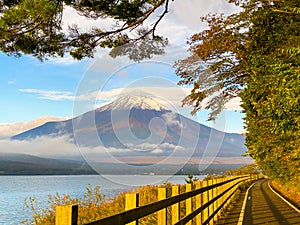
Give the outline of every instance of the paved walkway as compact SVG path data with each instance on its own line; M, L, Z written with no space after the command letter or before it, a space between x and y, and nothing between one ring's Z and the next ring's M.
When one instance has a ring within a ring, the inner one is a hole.
M218 225L237 225L239 218L245 196L245 192L247 191L243 191L242 193L241 191L239 198L232 204L232 208L230 208L228 213L225 218L223 217L215 224Z
M268 180L260 180L253 185L249 190L246 201L245 213L243 215L243 220L239 221L241 214L242 204L245 198L245 193L242 193L242 198L234 205L233 209L229 212L228 216L217 224L228 225L266 225L264 224L273 225L300 225L300 213L298 212L290 206L270 189L268 182Z
M248 197L246 205L244 218L243 225L258 225L262 224L275 225L300 225L300 213L298 212L290 206L270 189L268 182L268 180L261 180L256 183L249 191Z

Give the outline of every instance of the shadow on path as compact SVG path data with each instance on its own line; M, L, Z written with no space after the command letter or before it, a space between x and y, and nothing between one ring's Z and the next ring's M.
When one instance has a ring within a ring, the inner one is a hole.
M247 201L245 215L243 225L258 225L262 224L275 225L300 225L300 214L292 208L285 202L280 198L269 188L267 180L261 180L256 183L249 192L248 200Z
M268 180L260 180L249 190L243 223L243 225L300 225L300 214L293 209L270 189L268 184ZM225 219L218 221L217 225L237 225L245 195L243 192L242 195L238 202L236 202L233 208L226 217Z

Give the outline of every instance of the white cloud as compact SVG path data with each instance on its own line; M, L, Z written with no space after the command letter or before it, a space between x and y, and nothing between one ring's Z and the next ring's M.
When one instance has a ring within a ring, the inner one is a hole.
M161 149L155 149L151 152L154 154L161 154L165 152Z
M242 101L240 97L235 97L233 98L226 103L225 102L224 109L227 110L235 110L239 111L243 109L241 107ZM214 93L213 95L206 98L202 101L201 105L203 109L207 106L209 102L212 98L217 96L220 93L218 92Z
M202 0L186 0L184 1L175 1L175 3L170 5L173 6L172 13L177 23L181 23L186 25L187 26L199 31L203 25L200 21L200 17L203 16L207 15L209 13L219 13L230 14L240 9L233 4L229 4L228 1L224 0L216 0L212 1Z
M8 84L15 84L16 82L16 80L11 80L6 83Z
M44 136L38 137L34 139L26 140L10 140L8 139L0 140L0 153L8 153L27 154L41 156L63 156L70 155L70 156L74 155L83 154L85 157L99 155L108 156L114 153L126 153L131 151L129 149L107 148L101 146L97 147L87 147L81 146L80 148L71 142L73 141L67 136L49 137Z
M130 149L132 149L132 152L142 153L146 153L147 155L144 156L148 156L154 154L154 155L161 154L168 155L185 151L186 149L181 146L176 145L169 143L159 143L155 144L151 143L144 143L136 145L132 144L126 144L126 146Z
M48 90L30 89L19 89L20 92L31 93L31 94L35 94L39 95L39 98L44 99L57 101L68 100L74 100L74 97L72 92L57 91L53 90Z
M96 60L91 62L88 69L88 72L94 72L98 74L105 74L110 75L115 73L119 71L123 67L133 63L134 62L130 61L127 57L119 57L115 59L109 56L109 50L105 49L100 49L96 54L97 58ZM123 74L124 76L124 72L122 70Z
M130 145L128 149L110 147L108 148L101 146L93 147L81 146L79 147L72 143L72 141L68 136L50 137L42 136L34 139L26 140L12 140L8 139L0 140L0 153L8 153L27 154L39 156L52 157L66 156L67 155L72 156L81 154L85 159L89 159L91 161L108 158L110 158L113 160L118 160L120 157L128 155L129 156L137 156L142 154L146 157L150 157L154 155L161 154L165 154L169 155L174 153L181 152L185 150L183 147L174 145L169 143L157 144L159 145L147 143L135 146L131 150ZM137 148L141 151L136 151Z
M41 125L47 122L54 121L59 121L64 120L69 118L59 118L51 116L44 116L35 120L26 122L10 123L4 123L0 124L0 137L10 137L23 132L25 131Z
M82 147L78 148L79 150L83 155L87 157L97 156L111 156L111 154L115 154L122 153L122 154L126 153L130 153L131 151L130 149L126 149L120 148L109 147L109 148L101 146L93 147L84 147L80 146Z
M69 142L68 137L61 137L54 138L40 137L29 141L21 140L0 140L0 152L3 153L11 153L26 154L46 156L47 155L51 156L73 154L77 154L79 153L77 147Z
M160 148L166 149L174 151L184 151L187 149L183 147L178 145L174 145L170 143L164 143L160 145Z
M225 104L225 109L228 110L242 110L241 103L242 105L242 101L240 97L235 97Z
M243 130L240 130L236 133L240 134L245 135L247 134L247 130L245 129L241 129Z
M167 18L161 22L162 23L159 25L157 30L157 34L163 35L163 36L168 38L170 44L177 45L182 45L186 44L186 40L193 34L200 30L196 30L190 28L192 27L187 26L184 23L176 21L176 19L167 19L169 17L165 17ZM173 18L175 17L173 16L172 16Z
M181 127L182 125L179 120L176 119L176 114L173 112L169 112L162 115L162 116L165 120L166 124L170 126L174 126Z
M65 6L64 9L62 21L63 21L63 30L66 31L68 30L68 27L74 24L78 25L79 28L83 31L87 31L94 27L102 28L104 30L109 30L115 22L113 19L109 18L101 19L103 18L93 19L89 19L85 17L80 15L76 10L68 6Z
M73 65L71 64L79 63L79 61L74 59L71 55L68 54L63 57L53 57L48 59L47 62L47 63L54 64Z
M185 44L187 39L192 35L201 31L206 28L206 24L205 24L200 21L200 17L207 15L209 13L223 13L226 15L233 14L231 13L236 12L240 9L233 4L229 4L226 0L216 0L212 1L202 0L187 0L183 1L171 1L170 6L169 12L165 18L161 22L158 27L158 33L162 34L169 38L170 42L173 44L181 45Z

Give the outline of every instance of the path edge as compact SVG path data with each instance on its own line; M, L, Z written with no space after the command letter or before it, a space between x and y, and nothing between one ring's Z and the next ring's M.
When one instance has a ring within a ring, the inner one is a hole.
M245 212L247 202L248 196L250 190L257 182L257 181L255 182L247 189L244 199L241 211L239 217L237 225L242 225L243 223Z
M293 204L284 197L278 192L270 185L270 181L268 181L268 185L271 190L279 197L291 207L297 212L300 214L300 209L299 209Z

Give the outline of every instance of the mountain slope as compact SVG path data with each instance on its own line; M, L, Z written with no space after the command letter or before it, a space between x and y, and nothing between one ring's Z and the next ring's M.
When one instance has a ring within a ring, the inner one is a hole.
M114 149L112 155L131 156L135 155L140 156L156 155L157 156L166 156L171 155L176 150L179 156L208 156L233 157L240 156L244 153L246 149L244 145L245 141L244 136L237 134L231 134L218 131L198 123L179 114L171 111L153 99L148 97L132 96L128 95L121 98L109 104L69 120L54 122L50 122L12 137L15 140L26 140L42 136L53 137L66 135L73 139L78 145L93 148L101 146L107 149Z

